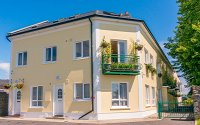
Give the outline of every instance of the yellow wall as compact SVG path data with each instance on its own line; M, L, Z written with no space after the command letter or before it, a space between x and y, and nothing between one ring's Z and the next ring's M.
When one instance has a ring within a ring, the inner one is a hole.
M91 101L87 101L77 102L73 100L74 89L73 86L75 82L84 83L91 83L91 67L90 58L83 59L79 60L73 60L73 44L77 41L90 40L90 27L89 22L83 26L79 26L75 28L65 29L58 31L54 32L49 32L45 34L33 37L29 37L22 39L19 38L13 39L12 60L11 66L13 71L12 74L12 78L13 82L16 80L24 78L25 82L25 86L22 90L22 99L21 112L53 112L53 85L64 84L64 113L85 113L91 110ZM100 74L101 92L101 113L122 112L132 112L139 111L138 76L112 75L104 75ZM133 27L136 25L128 26L124 26L109 24L99 24L100 28L99 33L100 43L104 36L105 36L106 41L117 40L126 40L128 44L127 45L128 53L130 52L133 41L136 42L136 29ZM112 109L111 101L112 97L111 88L111 82L128 82L128 92L129 103L128 101L129 109ZM158 79L156 74L152 77L150 72L147 78L146 71L144 60L144 47L141 51L141 63L143 67L141 74L143 79L142 83L143 87L143 94L144 110L154 110L157 108L154 106L146 106L146 97L145 86L146 84L150 86L150 105L152 102L152 91L151 87L159 88L162 80ZM39 85L44 86L44 108L30 108L30 87ZM151 42L152 42L142 30L141 42L153 57L154 60L153 67L156 68L158 58L163 59L156 49ZM44 47L57 46L57 60L55 63L45 64L43 62ZM16 53L22 51L28 51L28 65L23 67L16 67ZM65 24L67 25L62 25L62 27L75 26L75 24ZM57 75L61 76L61 80L56 80ZM41 33L45 33L44 29ZM40 32L36 33L40 35ZM51 29L54 31L55 29Z
M101 88L102 92L101 97L102 95L102 101L101 105L102 113L111 112L134 112L139 111L138 82L138 76L128 76L122 75L118 76L110 75L104 76L106 75L101 75ZM129 26L120 26L109 24L100 24L100 40L102 40L105 35L105 39L108 43L109 42L113 40L126 40L127 44L128 54L130 54L130 50L132 49L133 42L136 42L136 30L133 25ZM113 82L117 82L118 81L123 82L127 82L129 87L128 96L129 94L129 102L128 104L129 108L127 109L112 109L111 99L112 99L111 87L111 83ZM143 81L142 80L143 88L143 94L144 110L153 110L157 108L154 106L150 106L146 107L145 84L149 85L150 87L150 103L152 103L152 91L151 87L157 87L156 76L151 77L151 73L149 77L146 77L146 72L144 62L144 49L142 49L141 59L143 67L142 71ZM147 42L147 38L143 36L141 36L141 41L145 48L149 50L149 52L153 55L154 59L154 63L153 65L156 69L156 61L157 55L151 45Z
M73 60L73 46L76 41L90 40L90 26L88 22L86 25L80 26L76 28L66 29L64 30L37 36L38 37L31 37L23 39L17 40L18 39L12 41L13 46L12 55L12 65L11 63L13 73L12 74L12 81L15 82L15 80L22 79L24 78L25 84L22 90L21 108L21 112L53 112L53 85L64 84L64 112L73 113L81 112L83 113L88 112L91 108L91 101L77 102L73 100L73 86L75 82L84 83L91 83L90 58L83 59L79 60ZM44 86L44 108L30 108L30 87L39 85ZM44 64L43 60L44 48L46 47L50 47L53 46L57 46L57 61L54 63ZM27 66L20 67L16 67L16 54L21 51L28 51L28 57ZM59 75L61 79L56 81L56 75Z

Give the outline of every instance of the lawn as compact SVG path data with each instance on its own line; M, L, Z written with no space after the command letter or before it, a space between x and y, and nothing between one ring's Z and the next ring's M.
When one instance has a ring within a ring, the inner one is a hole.
M197 120L197 125L200 125L200 119Z

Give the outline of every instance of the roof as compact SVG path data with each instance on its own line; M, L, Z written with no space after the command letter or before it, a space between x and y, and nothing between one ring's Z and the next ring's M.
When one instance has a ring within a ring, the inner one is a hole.
M119 13L121 14L116 14L112 12L100 11L101 10L96 10L94 11L93 11L81 14L77 14L73 16L71 16L67 18L63 18L53 21L49 22L48 20L46 21L41 22L36 24L31 25L21 29L10 32L7 34L7 38L18 35L34 31L39 30L46 28L55 26L71 22L75 21L89 18L94 17L102 17L116 19L126 20L130 21L134 21L143 23L143 24L147 30L154 40L156 44L159 48L167 61L170 65L171 67L171 64L161 48L158 43L154 36L148 27L144 20L137 19L130 16L128 12L124 13L126 14ZM8 40L10 41L9 38Z
M3 88L4 84L9 83L9 80L5 79L5 80L0 79L0 89L1 89L5 88L4 87Z
M116 14L112 12L100 11L101 10L96 10L94 11L93 11L81 14L77 14L73 16L71 16L67 18L62 18L57 20L51 21L51 22L47 20L48 21L45 21L28 26L21 29L16 30L8 33L7 36L8 37L9 37L25 33L33 31L42 29L58 25L70 22L79 20L89 18L89 17L100 16L113 18L126 19L131 19L137 21L141 21L143 20L136 19L131 17L128 13L127 11L125 14L120 13L122 14Z

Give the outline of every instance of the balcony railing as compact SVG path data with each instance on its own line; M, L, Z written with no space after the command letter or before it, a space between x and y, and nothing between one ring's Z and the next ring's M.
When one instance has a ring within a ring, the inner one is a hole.
M130 55L125 55L109 54L103 54L102 57L102 73L105 75L139 75L141 67L141 66L138 62L139 58L138 56Z

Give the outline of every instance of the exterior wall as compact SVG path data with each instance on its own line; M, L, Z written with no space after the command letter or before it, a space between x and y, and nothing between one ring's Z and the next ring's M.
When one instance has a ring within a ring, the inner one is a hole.
M132 112L138 112L140 111L139 106L139 95L138 84L139 86L138 80L138 76L115 75L102 75L101 73L100 77L101 85L101 96L107 98L102 98L101 101L101 113ZM109 23L101 22L100 25L100 31L99 39L102 40L105 35L105 39L108 43L109 42L113 40L126 40L127 42L127 49L129 55L132 47L132 43L137 41L137 31L138 25L132 25L128 24L126 25L122 25L115 23ZM112 94L111 83L113 82L127 82L128 84L128 96L129 100L128 104L128 108L117 109L113 109L111 104ZM146 71L144 61L144 50L145 49L141 50L141 54L140 58L141 62L143 68L141 73L142 77L142 83L143 105L143 111L152 110L156 110L156 105L152 106L153 105L147 106L146 107L145 100L146 102L145 89L145 84L149 85L150 87L150 103L152 102L151 97L152 99L152 92L151 87L155 87L156 90L157 86L157 80L156 75L147 77L146 76ZM146 41L148 41L144 33L140 34L140 40L144 47L149 50L149 53L151 53L154 59L154 63L153 66L156 67L156 61L157 55L154 49L151 44ZM142 32L141 28L139 32Z
M37 116L43 113L41 117L53 115L53 91L54 85L63 85L64 91L64 111L65 115L69 115L77 118L77 115L81 115L91 110L91 101L76 101L73 99L74 93L74 83L91 83L91 67L90 58L75 60L73 59L74 43L78 41L90 40L90 26L89 21L81 21L78 23L74 23L66 24L52 28L31 33L17 37L14 37L12 41L12 61L11 65L12 69L12 80L14 84L16 80L25 79L25 86L22 88L21 111L23 115ZM112 119L118 115L122 115L124 113L128 113L122 118L137 117L144 117L156 112L156 105L152 105L152 87L155 87L156 93L156 99L158 99L157 89L161 89L162 81L156 74L152 77L150 72L148 77L147 75L145 65L145 61L144 48L139 52L140 56L140 62L143 68L142 68L140 76L118 75L102 75L100 61L101 56L99 55L100 51L99 45L104 36L105 36L106 41L117 40L127 40L127 50L129 55L132 46L132 42L135 42L139 40L153 57L153 68L157 67L158 58L166 63L161 55L160 55L152 41L141 26L139 24L117 23L110 22L106 23L102 21L93 21L95 22L93 32L93 44L94 56L93 54L94 70L95 70L93 75L94 79L94 101L95 106L94 113L99 117L96 119L107 119L109 113ZM111 83L114 82L124 82L128 83L128 107L126 108L116 109L112 108L112 94ZM34 108L30 107L30 90L31 86L37 86L40 85L44 86L44 106L41 108ZM43 57L45 47L50 47L52 46L57 46L57 61L54 63L44 64ZM22 51L27 51L28 55L27 66L21 67L16 67L16 53L21 52ZM145 85L149 85L150 89L150 105L146 106L146 98ZM55 78L59 75L59 79ZM12 102L10 107L13 107ZM166 97L168 96L162 95Z
M32 112L39 112L50 113L52 116L53 108L53 86L56 85L62 84L64 88L64 113L85 113L91 110L91 101L76 101L73 99L74 83L91 83L91 67L90 58L88 58L77 60L73 60L74 44L77 41L90 40L90 26L89 22L84 22L83 21L84 25L82 25L77 27L72 24L63 25L63 27L72 27L69 29L63 29L56 32L46 31L39 31L42 33L36 33L37 36L32 37L28 36L27 39L25 36L23 39L17 38L12 41L13 46L12 53L12 79L13 83L19 79L24 79L25 84L21 91L22 91L21 104L21 113ZM31 86L37 86L40 85L44 86L44 104L43 108L30 108L30 90ZM43 60L44 52L45 47L50 47L53 46L57 46L57 61L54 63L45 64ZM16 54L21 51L27 51L28 55L27 66L20 67L16 67ZM58 75L61 79L55 79Z

